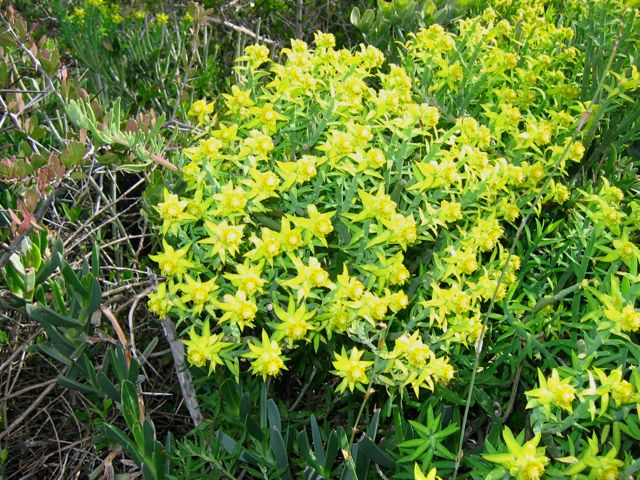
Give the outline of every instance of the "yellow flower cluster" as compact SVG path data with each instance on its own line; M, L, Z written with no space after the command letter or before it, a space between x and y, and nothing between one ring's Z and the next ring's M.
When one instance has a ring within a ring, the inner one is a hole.
M255 375L274 376L286 368L284 353L310 343L317 351L322 343L333 346L335 374L342 379L338 390L361 388L373 383L393 388L411 387L416 394L455 377L448 355L453 344L474 345L484 330L482 313L490 301L508 301L510 290L518 285L520 258L509 254L507 233L538 198L561 205L571 194L561 181L568 162L580 162L585 150L574 132L586 107L575 98L579 79L573 74L580 55L570 44L572 31L540 18L533 1L517 26L490 9L478 17L458 22L457 36L436 25L419 31L405 45L406 66L387 64L377 48L363 45L355 51L336 49L332 34L316 33L314 48L297 39L282 51L283 63L272 62L267 46L250 45L236 63L238 81L220 103L195 101L189 112L201 130L179 161L183 184L173 192L167 189L155 209L163 222L164 250L152 257L165 279L149 300L149 309L160 315L171 313L190 324L210 322L214 330L243 351ZM566 408L573 399L573 386L551 379L551 400ZM196 366L207 356L188 353ZM615 222L615 214L604 212L603 221ZM625 246L624 257L636 255L633 247ZM527 49L521 49L520 36L529 38Z
M79 23L83 23L88 9L94 9L101 14L103 19L108 19L112 24L119 25L127 19L135 21L145 20L148 16L153 17L153 13L142 10L135 10L131 8L124 12L121 5L117 3L105 2L105 0L85 0L83 7L75 7L71 19L75 20ZM170 16L165 13L155 13L154 23L160 26L165 25L169 22Z
M624 405L640 403L640 393L633 384L623 378L623 368L612 369L608 374L603 369L594 368L586 372L588 376L587 386L579 391L571 382L575 381L571 376L561 379L557 370L553 369L548 379L538 370L539 387L525 392L529 400L527 408L541 407L547 417L552 418L552 407L556 407L569 412L573 412L573 402L577 400L580 402L587 401L592 420L596 415L596 400L600 401L599 416L604 415L608 410L610 397L614 400L616 408Z
M503 439L508 451L507 453L485 454L482 456L491 462L503 465L508 471L512 478L520 480L538 480L544 476L545 468L549 463L549 459L545 454L545 447L538 447L541 437L539 433L530 440L521 445L507 426L503 431Z

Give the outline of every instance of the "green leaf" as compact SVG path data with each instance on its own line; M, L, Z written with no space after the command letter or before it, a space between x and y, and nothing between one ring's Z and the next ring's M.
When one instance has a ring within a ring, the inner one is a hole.
M98 393L92 386L79 382L66 376L62 376L58 381L58 384L63 387L66 388L89 394L94 394Z
M350 21L354 26L358 27L360 21L361 15L360 11L359 11L358 7L354 7L351 12L350 15Z
M75 141L71 141L67 146L64 151L60 154L59 159L63 166L69 168L81 165L85 151L85 147L82 143ZM73 222L76 220L69 219Z
M137 392L134 384L128 380L123 380L121 386L121 408L123 416L129 428L133 430L135 426L140 425L140 411L138 403Z
M24 279L25 272L20 259L16 254L10 255L9 261L4 267L7 284L12 293L21 296L26 292L26 287Z
M95 242L93 245L91 259L91 269L92 275L96 278L100 278L100 250L98 242Z
M72 287L82 298L88 298L89 292L82 283L76 274L66 262L64 261L61 269L63 277L68 287Z
M143 426L143 441L144 453L146 457L151 458L154 456L154 446L156 442L156 433L154 425L149 419L145 419Z
M40 306L27 305L27 312L28 316L42 325L51 325L56 327L77 328L85 326L77 320L61 314L48 307Z
M297 443L299 452L306 464L307 465L313 465L315 469L320 469L323 467L318 462L316 458L311 449L306 432L304 430L297 433Z
M221 443L223 447L227 452L229 454L233 454L235 451L237 446L237 442L231 438L228 434L220 430L216 432L216 436Z
M88 301L87 310L87 316L90 316L100 308L102 298L100 284L96 278L91 278L91 289Z
M284 470L284 472L281 477L286 480L291 480L292 478L289 468L288 456L286 450L285 444L279 429L274 426L270 426L270 443L271 449L274 454L278 468Z
M244 422L245 431L259 442L261 442L264 440L264 436L263 431L258 423L251 415L246 415Z
M118 390L109 379L105 373L101 371L96 376L96 382L99 387L100 391L114 401L120 401L121 395Z
M317 423L315 415L312 414L310 420L313 445L315 456L317 460L321 466L325 466L326 457L325 458L322 440L321 434Z
M65 214L65 215L70 222L75 223L78 219L80 215L82 212L82 206L80 205L76 205L76 206L72 208L68 207L65 203L62 203L62 208Z
M39 285L45 282L52 273L59 267L60 263L60 259L57 254L53 254L50 260L43 265L41 267L37 273L36 278L36 284Z
M137 465L143 465L143 458L138 447L122 430L115 426L108 423L102 425L103 434L111 440L122 447Z
M56 348L49 344L45 343L40 343L36 346L47 355L53 358L64 365L69 367L73 365L73 361L66 355L61 352Z
M281 419L278 407L273 400L269 399L267 405L267 412L269 423L270 428L274 428L280 431L281 429Z
M380 415L380 409L376 410L370 422L366 432L367 436L371 439L375 439L378 427Z
M367 436L365 436L358 442L360 455L364 454L369 459L379 465L388 468L394 468L396 464L395 460L385 452L374 442Z

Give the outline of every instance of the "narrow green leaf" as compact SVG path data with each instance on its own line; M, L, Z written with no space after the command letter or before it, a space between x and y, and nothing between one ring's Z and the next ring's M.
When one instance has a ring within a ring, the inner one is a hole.
M316 419L315 415L312 414L310 420L313 445L315 456L320 464L320 465L325 466L325 460L326 462L323 446L321 434Z
M68 287L72 287L80 296L85 298L89 296L89 292L84 286L76 274L66 262L63 262L61 270L64 279Z
M281 429L281 419L278 407L273 400L269 399L267 403L267 412L269 424L270 428L274 428L280 431Z
M58 380L58 384L62 387L77 391L88 394L94 394L98 393L92 386L82 383L78 382L78 381L65 376L63 376Z
M143 458L136 444L121 430L117 426L106 423L102 425L103 433L106 437L122 447L123 449L132 459L139 466L143 464Z
M115 401L119 401L121 396L118 390L109 379L105 373L101 371L96 376L97 385L98 385L101 392L112 400Z
M288 456L283 438L279 429L271 425L270 432L270 445L276 459L276 463L279 469L285 470L281 477L286 480L291 480L292 476L289 467Z
M134 384L128 380L123 380L121 384L121 407L123 416L130 429L133 430L135 426L140 424L140 413L136 389Z
M385 452L374 442L367 436L365 436L358 442L360 454L366 455L367 458L379 465L388 468L394 468L396 464L393 458Z
M69 367L74 364L71 359L67 356L51 345L45 343L41 343L36 346L47 355L53 358L64 365Z
M83 327L83 324L76 320L65 315L63 315L48 307L44 306L39 306L27 305L27 312L28 316L42 325L50 325L58 327L76 328Z

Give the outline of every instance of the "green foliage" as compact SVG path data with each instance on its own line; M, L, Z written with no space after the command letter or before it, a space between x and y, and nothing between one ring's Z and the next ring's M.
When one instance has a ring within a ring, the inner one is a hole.
M8 307L23 310L27 316L39 324L46 334L46 339L36 344L36 348L66 368L58 380L59 385L82 393L95 405L93 413L97 413L96 425L100 426L106 440L119 444L141 469L145 479L163 479L168 469L168 457L164 446L156 440L155 428L150 418L144 416L136 387L140 379L140 364L130 356L127 345L118 345L104 349L99 337L94 336L102 318L102 297L99 282L99 249L94 245L90 264L85 261L78 273L64 260L62 243L58 240L50 247L45 231L24 239L18 252L13 254L2 272L5 283L12 293ZM121 429L105 420L106 413L116 401L134 440ZM105 355L101 366L97 365L98 354ZM167 445L169 449L173 440L168 436ZM143 361L148 352L142 355Z
M70 49L87 72L90 89L98 94L105 104L119 99L127 109L136 112L153 109L173 119L182 108L182 103L203 87L210 91L221 87L223 68L219 65L218 50L212 38L211 25L206 21L204 8L193 2L187 9L180 9L167 13L147 9L143 6L122 5L118 2L85 2L73 7L74 2L56 0L53 10L60 23L60 34L63 45Z
M66 106L66 112L70 120L79 128L85 129L92 133L96 149L103 146L114 147L109 149L109 153L99 156L102 163L107 164L117 162L115 167L129 171L143 171L153 162L171 166L160 156L164 149L165 138L159 133L164 121L163 115L157 118L142 116L138 122L129 119L126 123L122 117L120 101L118 98L110 110L102 112L99 106L83 100L73 100ZM129 150L138 162L134 163L125 163L121 160L126 156ZM102 119L98 123L94 109L102 114Z
M539 479L606 480L631 477L640 470L639 273L638 143L640 138L639 18L632 1L520 0L441 2L378 1L377 8L323 2L257 1L245 10L218 0L162 12L156 4L117 7L112 1L88 0L81 3L59 1L54 9L63 49L53 39L33 39L25 22L9 8L9 28L0 36L1 139L7 156L0 161L1 279L3 309L32 319L46 334L32 347L64 368L58 384L82 393L92 406L75 417L98 428L97 444L114 443L140 468L143 478L417 479ZM101 243L125 241L128 229L96 227L90 259L76 264L41 224L52 201L65 230L87 218L83 202L65 204L55 197L89 170L103 172L104 166L147 177L145 220L155 224L156 251L149 259L162 275L147 304L152 313L177 319L206 421L179 439L159 431L145 411L141 385L154 340L136 357L123 337L114 346L102 340L120 328L103 303L103 287L132 275L99 267ZM351 32L336 21L336 36L316 32L314 48L299 40L279 52L231 38L220 28L249 26L277 44L286 36L311 37L322 12L340 4L334 19L348 14L369 45L342 49ZM236 51L233 86L222 96L225 61ZM77 68L68 71L62 52L75 58ZM6 463L6 450L0 450L0 468ZM114 405L125 422L113 418Z
M182 176L154 207L162 222L163 251L151 256L166 279L148 301L151 310L161 315L171 313L187 325L188 361L213 373L222 353L249 360L251 372L266 379L295 369L298 349L332 359L337 393L360 390L368 398L378 388L404 406L426 390L443 404L425 413L426 426L410 418L403 438L392 437L402 461L377 465L404 476L411 461L453 476L472 467L480 479L498 463L522 480L528 471L555 471L539 442L548 442L541 425L537 441L512 440L504 426L522 427L534 418L523 407L568 406L579 390L557 375L558 358L569 358L579 337L601 357L640 328L634 304L637 255L633 242L638 206L633 196L605 180L582 191L569 189L594 140L606 135L607 118L633 107L633 47L626 39L636 28L625 29L612 41L589 100L580 98L584 57L573 44L579 34L552 19L553 9L522 1L514 13L486 10L479 16L460 20L454 33L437 24L420 30L401 46L403 66L383 64L381 52L367 45L355 53L335 50L333 36L317 34L315 50L298 40L281 52L285 61L270 63L267 48L248 46L236 67L240 80L218 107L205 100L195 101L189 112L202 128L178 161ZM482 459L461 457L467 421L487 428L488 436L476 438L476 444L500 444L500 433L511 442L508 452ZM362 478L350 440L343 474ZM506 388L521 377L529 396L542 398L540 406ZM538 368L550 374L538 390L531 382ZM604 291L594 301L583 296L592 282ZM624 60L614 66L615 44L625 47ZM635 24L635 15L618 4L617 14ZM445 413L439 408L455 410L455 422L440 423ZM617 356L605 362L608 368L627 363ZM588 260L616 264L590 269ZM594 258L596 242L607 256ZM318 461L313 470L323 471L331 467ZM530 464L517 459L532 450ZM554 446L568 456L570 447ZM625 143L639 138L633 130Z
M135 364L130 366L122 348L108 350L107 361L99 368L93 365L95 355L102 348L93 346L91 339L95 329L101 322L101 289L98 282L99 275L98 250L94 247L91 265L86 262L78 273L64 259L62 244L59 240L49 246L46 232L42 231L22 240L20 250L12 255L2 271L4 281L12 294L6 305L11 308L22 310L42 327L48 340L37 343L37 349L66 367L65 373L59 380L59 384L87 394L95 401L106 396L117 402L120 396L117 383L125 379L135 381L139 373L139 366ZM116 377L115 384L109 378L111 373Z
M408 0L379 0L376 9L368 8L361 12L357 6L351 10L350 21L362 34L365 41L383 50L388 58L398 60L398 43L407 41L412 33L416 32L420 29L435 23L446 25L461 15L462 10L467 2L444 0L435 1L425 0L416 1Z
M140 409L139 400L136 388L130 380L124 380L121 385L121 397L120 406L122 414L131 433L133 440L122 430L112 424L107 423L103 424L102 429L104 435L115 443L121 445L126 452L141 469L144 480L164 480L169 472L168 455L164 445L157 440L155 426L149 418L145 418L143 413ZM167 437L167 448L171 445L171 437Z
M29 231L48 206L47 199L61 182L66 172L85 163L84 155L70 155L76 145L67 145L66 138L75 135L60 112L65 102L63 95L74 96L79 94L81 84L65 69L57 43L45 36L34 38L26 21L12 7L2 10L3 29L0 39L0 91L0 142L3 146L0 161L0 240L11 242L19 235ZM4 257L0 264L7 263Z
M233 478L233 472L241 468L257 478L296 478L290 469L297 468L305 479L333 478L350 479L366 478L373 466L393 468L396 462L377 442L380 414L380 410L374 413L366 430L353 445L348 432L343 426L327 431L320 428L315 416L311 415L309 422L311 441L306 427L296 432L297 423L291 422L289 413L267 396L266 384L262 384L259 395L260 401L256 409L252 405L252 393L243 390L241 386L232 381L227 381L221 385L222 418L211 422L223 424L211 435L211 429L214 425L202 425L187 438L177 441L176 449L178 466L175 475L179 478L198 478L211 468L222 478Z

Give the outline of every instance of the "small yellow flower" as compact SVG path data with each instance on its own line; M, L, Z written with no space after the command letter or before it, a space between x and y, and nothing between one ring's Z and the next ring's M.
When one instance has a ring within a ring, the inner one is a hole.
M277 331L283 334L290 347L296 341L305 339L309 331L314 329L314 326L308 321L315 317L316 309L308 311L303 302L297 309L294 298L290 296L287 311L274 304L274 311L278 318Z
M581 142L577 141L572 143L569 149L568 154L569 159L575 162L580 162L584 156L585 150L584 146Z
M169 14L159 13L156 16L156 21L158 24L159 25L164 25L168 23L169 19Z
M336 389L339 394L347 388L352 392L356 388L361 391L365 391L364 387L369 381L366 371L374 363L371 361L364 361L360 360L364 352L359 350L355 347L353 347L348 357L343 346L341 354L334 353L336 360L332 363L336 370L332 372L343 378L343 379Z
M432 358L428 363L425 368L425 372L431 376L438 382L443 384L447 384L454 376L454 370L452 366L451 366L447 357L441 356L443 357Z
M323 48L330 49L335 47L336 41L334 35L330 33L325 33L318 31L314 33L314 42L318 48Z
M253 319L254 321L257 311L257 306L254 300L248 297L244 291L238 290L235 295L228 294L224 295L222 302L215 302L215 306L225 313L219 318L219 322L229 321L237 325L241 332L246 326L250 327L254 326Z
M256 261L265 258L271 266L273 263L273 258L280 254L282 248L280 236L277 232L267 228L261 228L261 237L254 235L249 239L256 247L245 255L251 260Z
M353 306L357 308L358 315L368 321L373 325L378 321L383 321L387 313L390 299L381 297L378 296L369 291L365 291L363 295L358 302L354 303Z
M259 130L251 130L248 137L244 140L243 145L247 154L255 156L259 158L265 159L269 153L275 147L272 139L270 136L263 133Z
M600 480L617 480L621 477L619 469L624 466L624 462L616 458L618 451L616 448L612 448L604 455L598 455L600 448L597 436L593 433L592 437L587 440L588 444L587 448L583 449L583 455L581 459L577 461L562 474L565 476L575 476L588 468L590 469L589 479Z
M361 298L365 291L365 287L363 283L349 274L346 263L343 267L342 274L337 276L337 285L338 289L337 294L338 297L345 297L354 301Z
M414 480L442 480L437 476L437 472L436 468L432 468L426 476L422 473L422 471L417 463L415 464L414 465Z
M252 68L256 68L269 60L269 50L267 46L261 45L256 44L247 46L244 51L245 56L240 58L243 59L249 60L250 64Z
M429 346L423 343L419 330L416 330L412 335L404 334L397 339L394 346L393 352L405 356L411 366L419 368L425 366L429 360L435 359L435 356Z
M287 369L284 363L287 357L282 356L281 348L276 341L272 341L265 330L262 330L262 342L258 341L248 344L250 351L242 356L252 359L251 366L251 370L253 374L262 376L266 381L267 376L276 376L283 370Z
M207 103L206 99L202 99L194 102L191 106L187 115L196 117L200 123L203 123L206 116L212 113L214 108L214 102ZM143 13L143 19L144 17L144 11Z
M459 220L463 217L461 204L454 201L450 202L444 199L440 204L440 209L438 213L439 219L447 223L451 223L455 222Z
M248 124L249 127L260 126L265 133L273 134L278 131L277 123L286 120L286 116L277 112L273 104L269 103L265 103L264 105L251 108L250 112L255 116L255 120Z
M381 183L374 196L367 191L361 190L358 191L362 204L362 211L357 214L343 214L353 222L359 222L368 218L377 218L386 220L391 219L392 215L396 213L396 204L389 195L385 193L384 183ZM400 219L396 219L396 223L400 224L402 223Z
M199 146L201 150L205 157L217 163L220 151L223 147L222 140L212 137L205 139L201 140Z
M632 332L640 331L640 312L635 309L633 303L625 303L619 292L613 291L614 295L609 295L603 294L600 298L603 303L604 309L604 316L615 324L615 331ZM618 288L613 286L612 286L612 291Z
M394 313L398 313L401 310L405 309L409 305L409 300L407 296L403 291L399 291L389 295L387 295L387 299L389 307Z
M244 108L248 108L253 106L254 102L251 97L252 89L243 90L236 85L231 86L231 94L223 94L223 98L225 99L225 103L228 108L230 112L236 113L240 111Z
M209 375L215 370L216 366L224 364L219 354L233 344L231 343L222 341L223 334L211 334L209 322L207 319L204 323L200 336L195 332L195 328L192 327L189 332L189 340L182 340L187 347L187 358L190 364L195 366L202 367L209 363Z
M624 239L618 240L613 240L613 246L615 250L618 254L620 259L621 259L628 265L634 258L640 263L640 248L628 240Z
M195 217L185 211L189 203L187 200L182 200L175 194L170 193L165 187L164 192L164 201L158 204L155 208L163 220L162 233L165 234L168 232L175 233L179 223L190 220L195 220Z
M477 257L475 252L468 248L459 249L457 250L452 247L450 253L450 257L444 260L453 266L451 268L457 276L462 273L469 275L476 271L478 267Z
M237 265L236 270L236 274L227 273L223 276L230 281L236 288L243 291L248 295L253 295L261 291L266 280L261 277L264 261L257 264L251 264L247 262Z
M184 294L181 299L184 302L193 302L193 306L192 311L197 314L203 311L204 305L211 300L211 293L219 288L216 283L217 277L214 277L202 283L199 279L196 280L187 274L185 277L186 283L181 284L180 288Z
M401 285L405 284L410 277L410 273L401 260L399 262L395 262L390 266L389 281L391 285Z
M166 276L180 276L186 272L189 268L193 268L197 265L186 258L189 249L189 245L177 250L176 250L164 240L163 241L164 252L149 256L151 259L158 263L161 273Z
M280 243L284 250L291 252L294 251L303 246L303 240L302 235L299 230L293 229L291 228L290 223L288 219L284 218L281 222L281 230L279 235Z
M314 257L309 257L307 266L297 256L293 255L291 257L294 265L297 271L296 277L280 283L284 286L293 289L297 294L297 300L299 301L309 296L312 288L331 288L335 285L330 281L328 272L323 269L318 259Z
M211 251L210 256L218 255L224 263L228 254L232 256L238 252L243 239L243 235L244 225L230 225L225 221L216 224L207 220L204 223L205 230L209 236L199 241L200 244L210 245Z
M320 213L315 205L311 204L307 206L307 210L309 217L309 223L310 229L316 237L322 240L334 230L331 220L335 213L335 211L331 211L324 213Z
M231 181L221 187L220 193L213 195L213 198L219 203L219 207L216 212L217 215L228 216L243 213L247 203L246 192L240 187L235 187Z
M537 448L542 436L538 433L530 440L521 445L514 437L510 429L506 426L503 431L503 438L509 453L495 454L484 454L483 457L490 462L503 465L509 472L514 477L519 480L539 480L543 475L549 460L544 454L545 448Z
M287 191L295 184L301 184L306 182L317 175L317 170L316 166L319 162L317 157L310 155L303 155L298 161L292 162L277 162L278 167L277 171L284 181L280 189L282 192Z
M417 241L417 228L415 220L412 215L405 216L399 213L392 213L389 219L381 218L383 224L391 230L391 235L388 241L399 244L404 250L410 245Z
M149 311L161 318L168 314L173 305L171 301L167 296L167 286L165 282L159 283L155 292L149 294L148 299L148 307Z
M575 398L576 388L570 384L571 378L560 379L557 369L553 369L549 378L545 378L541 371L538 369L539 384L539 388L531 390L526 392L526 396L533 398L527 403L527 408L532 408L539 405L543 407L545 411L550 412L550 405L556 405L569 412L572 412L572 403Z

